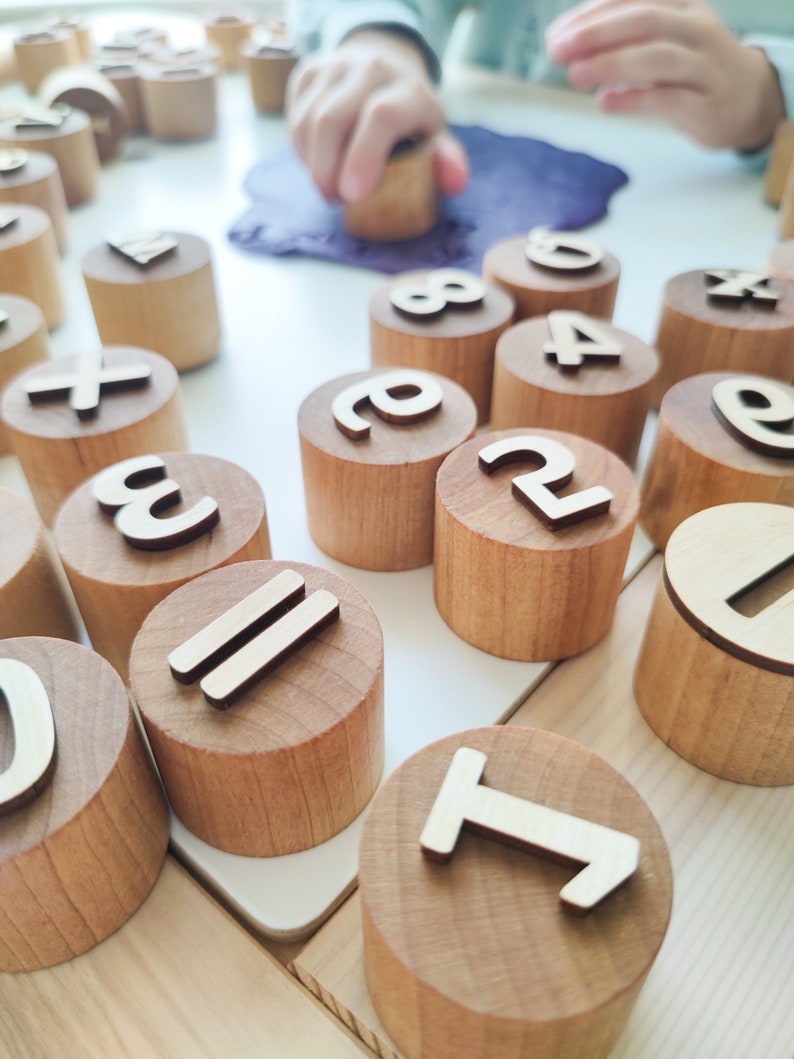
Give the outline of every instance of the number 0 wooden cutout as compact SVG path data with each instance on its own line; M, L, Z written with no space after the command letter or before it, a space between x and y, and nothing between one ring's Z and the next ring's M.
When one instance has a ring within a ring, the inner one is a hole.
M27 664L14 659L4 658L0 660L0 697L5 699L13 725L15 753L11 764L0 776L0 815L8 814L32 800L50 782L55 766L55 727L47 691L35 671Z

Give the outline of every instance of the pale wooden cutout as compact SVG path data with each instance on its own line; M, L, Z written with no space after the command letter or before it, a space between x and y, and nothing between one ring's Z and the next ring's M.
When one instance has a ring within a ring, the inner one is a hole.
M4 329L7 324L10 318L9 314L4 310L0 309L0 330Z
M142 267L146 267L174 253L178 247L178 242L175 238L161 232L145 232L143 233L130 233L108 236L107 241L108 245L130 261Z
M16 225L20 219L20 212L11 207L2 207L0 210L0 233L3 233Z
M129 544L143 550L164 550L185 544L208 532L219 520L218 502L209 497L203 497L188 510L167 518L156 517L160 512L181 500L180 487L176 482L165 477L165 462L157 456L140 456L119 462L97 475L92 486L92 492L102 510L115 515L114 523Z
M495 442L480 451L478 455L480 467L488 474L509 462L541 458L545 463L539 470L521 475L512 480L513 493L530 507L534 514L550 529L556 530L608 511L613 496L609 489L599 485L559 498L552 491L563 487L571 481L575 468L575 458L567 447L551 438L535 435L522 435Z
M481 304L485 296L485 285L479 277L463 269L446 268L430 271L423 284L395 286L390 292L390 301L394 308L405 315L413 318L426 320L437 317L448 307L461 308L472 308Z
M542 267L562 271L583 271L594 268L604 259L604 251L592 242L583 238L567 232L554 231L540 227L529 231L525 251L528 261Z
M0 173L5 175L17 172L23 168L28 162L29 156L26 150L19 148L6 148L0 150Z
M438 381L426 373L416 370L395 370L377 375L353 384L338 394L332 402L332 412L335 424L342 433L355 440L367 439L370 435L372 425L357 412L365 403L369 403L383 420L401 425L414 423L428 418L442 406L443 390Z
M98 414L101 394L138 388L149 385L152 375L151 365L143 364L110 368L103 366L103 353L100 349L82 353L78 356L76 369L73 373L48 375L26 382L25 387L31 403L42 402L69 396L69 404L81 420L93 418Z
M55 726L47 692L37 673L27 664L16 659L2 658L0 662L0 696L5 698L13 726L15 750L11 764L0 775L0 816L10 813L32 800L51 780L55 765Z
M551 337L549 341L543 343L543 352L551 360L556 361L561 371L577 372L587 359L616 364L621 360L622 346L607 328L586 314L576 311L556 310L548 314L548 324Z
M751 448L769 455L790 458L794 457L794 434L788 431L794 422L794 399L782 386L768 380L750 376L723 379L716 383L712 391L712 400L720 421L730 432L735 434Z
M739 270L713 269L704 271L704 281L707 287L707 296L709 300L729 305L738 305L747 299L762 307L775 308L781 294L768 287L770 276L765 274Z
M25 104L24 111L15 118L14 125L16 129L42 128L59 129L71 113L71 108L65 104L55 104L48 107L31 102Z
M294 570L284 570L239 602L172 651L168 658L169 664L173 677L181 683L191 683L211 669L222 656L235 644L246 638L250 639L265 621L271 620L277 610L295 604L305 593L305 579Z
M523 846L584 867L560 892L560 900L566 908L585 915L621 885L636 871L639 861L639 841L633 836L482 785L480 781L487 761L486 753L467 747L460 747L456 751L420 837L421 849L431 859L447 861L452 855L462 827L466 824L474 830L512 845Z

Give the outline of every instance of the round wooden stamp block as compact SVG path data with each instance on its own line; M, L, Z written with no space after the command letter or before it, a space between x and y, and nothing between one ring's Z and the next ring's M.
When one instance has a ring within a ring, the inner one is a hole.
M37 362L47 359L50 355L49 338L43 315L38 305L26 298L8 294L0 294L0 391L4 388L15 376ZM5 455L13 451L11 440L0 418L0 455Z
M377 785L383 768L383 643L379 621L367 601L348 581L333 573L301 563L249 561L214 571L180 588L152 611L135 640L131 660L131 686L173 809L188 829L211 846L244 856L273 857L314 847L341 831L365 808Z
M56 17L50 24L49 28L56 30L65 30L73 32L77 40L80 57L83 63L87 63L91 61L93 53L93 42L91 24L76 17Z
M0 712L0 812L5 813L0 832L0 970L31 971L61 963L92 948L122 926L144 901L155 883L166 854L169 831L167 807L119 677L102 658L81 645L47 637L27 637L0 641L0 687L10 709Z
M113 85L123 100L126 109L130 133L140 133L146 131L138 68L137 50L131 47L127 49L114 48L108 45L99 50L96 60L96 70Z
M652 383L659 365L655 351L631 335L582 313L558 310L544 317L521 321L505 331L497 342L490 424L492 429L526 426L561 430L587 437L610 449L634 467L651 399Z
M49 216L60 252L64 253L67 243L67 204L57 163L53 157L41 151L28 151L23 148L0 148L0 203L20 203L43 209Z
M271 556L264 497L260 486L247 471L225 460L212 456L181 452L133 457L108 467L74 491L60 509L54 527L55 541L93 646L126 677L131 644L144 619L156 604L185 582L219 566L251 559L266 559Z
M47 153L56 159L68 207L72 207L93 200L98 192L100 173L100 162L90 117L84 111L63 106L48 108L31 103L20 116L0 122L0 147L29 149Z
M360 846L359 871L366 978L373 1005L402 1055L458 1058L605 1057L617 1040L667 931L672 899L672 871L664 838L647 805L625 778L592 751L557 734L530 728L495 727L460 732L422 749L398 768L378 791L364 824Z
M512 299L501 289L464 270L453 269L409 271L395 277L374 292L369 305L371 362L374 367L403 367L435 372L457 382L471 395L477 408L478 423L486 422L489 413L496 341L513 320L514 306Z
M794 120L780 122L776 127L772 147L764 175L764 195L767 202L774 207L780 206L787 178L794 162Z
M656 344L661 360L655 395L656 404L668 389L683 378L710 371L750 372L791 382L794 377L794 284L758 273L727 269L690 271L674 277L666 284Z
M709 508L692 515L671 535L666 549L664 572L653 605L634 673L635 696L641 712L655 733L685 760L720 777L748 784L774 786L794 783L794 516L794 508L771 504L739 503Z
M547 315L554 310L571 310L608 320L612 318L620 275L620 265L616 258L587 239L573 233L533 229L528 236L512 237L497 243L487 250L483 263L483 276L509 293L515 299L517 319Z
M520 429L487 433L461 445L443 463L437 476L434 569L435 600L442 617L459 637L496 656L526 661L554 660L577 654L604 637L611 624L639 507L639 494L628 466L611 452L582 437L555 431L529 432Z
M780 205L778 223L779 239L786 240L794 239L794 166L789 171Z
M50 526L61 503L86 478L120 459L154 451L185 449L188 445L178 377L173 365L152 351L135 347L115 346L77 356L60 358L33 366L11 382L2 395L2 418L43 520Z
M772 276L794 284L794 238L784 241L771 248L767 255L766 266L768 273Z
M54 329L62 322L65 311L64 293L59 270L58 248L49 216L44 210L33 205L0 205L0 290L29 299L39 306L49 329Z
M246 12L236 12L230 11L212 14L204 20L204 29L206 40L220 50L221 66L227 70L237 70L241 64L241 49L245 43L249 41L256 25L256 20L253 14Z
M73 605L68 596L63 572L46 535L40 518L34 507L22 496L8 489L0 488L0 619L0 639L34 635L79 640L79 630Z
M41 99L47 107L63 104L80 109L90 116L100 162L105 163L117 157L130 130L130 123L125 102L115 85L95 69L85 66L55 69L45 78L40 89Z
M257 111L264 113L282 113L284 109L287 82L290 74L298 60L298 55L291 47L247 41L240 46L241 55L249 76L253 102Z
M139 81L146 126L153 138L166 141L201 140L214 136L217 126L217 66L213 63L165 66L143 60L139 65Z
M314 542L330 556L349 565L374 570L405 570L432 563L435 480L438 469L450 451L475 434L476 412L472 399L461 387L448 379L407 368L388 371L360 373L334 380L315 390L302 404L298 416L304 484L309 528Z
M666 392L660 407L655 446L641 487L640 523L660 550L664 549L673 530L689 516L702 509L729 503L750 501L794 505L794 387L776 380L726 373L707 373L682 380Z
M221 329L209 244L199 236L184 233L152 231L114 235L88 252L82 259L82 271L100 337L104 344L132 344L155 350L174 364L178 371L188 370L204 364L216 357L220 349Z
M55 26L19 35L14 41L14 49L19 76L28 92L35 95L41 83L48 73L58 68L79 64L82 58L77 37L72 28Z
M409 141L396 146L384 169L380 182L372 193L358 202L345 204L343 210L343 223L349 234L358 238L382 241L403 241L419 237L432 229L437 220L438 196L435 169L435 150L432 141L426 140L415 143Z

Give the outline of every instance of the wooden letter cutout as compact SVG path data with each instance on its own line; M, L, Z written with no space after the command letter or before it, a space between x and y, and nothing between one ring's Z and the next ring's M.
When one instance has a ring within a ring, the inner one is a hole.
M467 309L480 305L485 297L485 285L479 277L465 270L453 268L435 269L429 273L424 284L397 286L390 291L390 303L399 312L409 317L424 320L436 318L448 307Z
M386 372L347 387L333 401L332 412L336 426L342 433L355 440L367 439L370 435L372 425L357 412L366 403L370 403L379 416L386 421L401 425L413 423L426 419L440 408L443 396L442 386L431 376L419 371L406 369Z
M159 232L146 232L109 236L107 242L110 247L133 263L144 268L174 253L178 247L177 239Z
M616 364L620 361L622 346L609 332L605 327L592 318L581 312L558 310L547 314L551 339L543 344L543 353L551 360L555 361L562 372L577 372L587 359Z
M188 510L167 518L157 517L159 513L177 503L181 498L181 490L176 482L165 477L165 462L154 455L135 457L121 461L97 475L91 491L103 511L115 515L114 524L129 544L143 550L165 550L190 542L210 530L219 520L218 502L205 496Z
M79 418L85 420L93 418L98 414L101 394L140 388L149 384L153 371L147 363L125 367L109 368L103 366L103 355L101 349L80 354L75 372L68 374L54 374L26 383L26 390L29 400L34 403L60 399L69 396L69 404Z
M774 308L780 296L778 292L769 289L768 285L770 277L764 274L738 270L713 269L704 271L704 280L707 287L707 299L727 305L739 305L747 299L761 307Z
M512 489L515 496L530 507L533 512L549 529L556 530L608 511L613 495L606 487L599 485L559 498L552 491L563 487L571 481L575 468L575 461L572 453L566 446L552 439L539 436L525 435L494 442L479 452L479 466L488 474L507 463L540 458L545 462L541 469L518 476L512 480Z
M285 570L209 624L173 651L168 659L172 674L180 683L190 683L205 673L199 685L208 702L219 709L226 709L258 678L274 668L289 655L309 641L314 635L339 617L339 601L331 592L321 589L299 603L305 592L305 581L297 572Z
M794 422L794 398L780 386L768 380L750 376L724 379L716 383L712 391L712 400L719 420L726 429L749 447L768 455L794 459L794 434L789 430Z
M604 259L604 251L593 243L571 233L554 231L542 227L530 230L525 250L526 255L530 262L539 266L557 271L578 272L595 268Z
M15 659L3 658L0 662L0 696L6 700L13 728L15 749L11 763L0 775L0 816L10 813L31 801L50 783L55 767L55 726L47 692L39 677L29 665Z
M560 900L567 909L585 915L627 880L638 868L640 844L636 837L482 785L480 781L487 761L485 753L462 746L456 751L420 837L421 850L431 859L443 862L450 860L463 825L471 830L511 845L538 851L569 864L585 866L560 892Z

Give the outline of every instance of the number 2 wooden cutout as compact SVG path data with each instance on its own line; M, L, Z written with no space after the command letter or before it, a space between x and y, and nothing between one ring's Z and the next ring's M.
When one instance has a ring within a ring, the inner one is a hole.
M768 455L790 458L794 458L794 434L790 430L794 421L794 398L780 386L770 381L753 376L722 379L712 389L712 400L721 422L750 447Z
M0 815L8 814L32 800L50 782L55 766L55 728L47 691L39 677L29 665L15 659L3 658L0 662L0 697L4 698L8 708L14 732L14 756L10 764L0 775Z
M407 424L424 420L436 412L442 403L443 393L441 385L431 376L416 370L398 370L383 373L351 385L338 394L332 404L332 412L336 426L344 434L355 440L362 440L370 436L371 424L358 411L368 402L382 419L398 424Z
M157 517L159 513L177 503L181 498L181 490L176 482L165 477L165 463L160 457L152 455L135 457L119 462L97 475L92 490L101 509L114 516L114 523L129 544L144 550L162 550L179 546L195 539L210 530L219 520L218 502L209 497L204 497L187 510L166 518Z
M517 845L585 867L560 891L560 901L571 911L586 914L624 883L638 868L640 845L636 837L480 784L487 758L483 752L463 746L456 751L420 837L421 849L431 860L448 861L451 857L463 826L512 845Z
M532 435L523 435L494 442L479 452L479 465L487 474L508 463L541 458L545 464L538 470L521 475L511 480L514 495L529 506L533 512L549 529L556 530L608 511L613 494L602 485L594 486L560 498L552 491L563 487L571 481L575 468L575 458L566 446L553 439Z
M605 327L583 313L574 311L557 310L548 314L548 321L551 339L543 344L543 352L549 359L554 360L562 371L577 372L586 360L595 360L614 364L620 361L622 347Z

